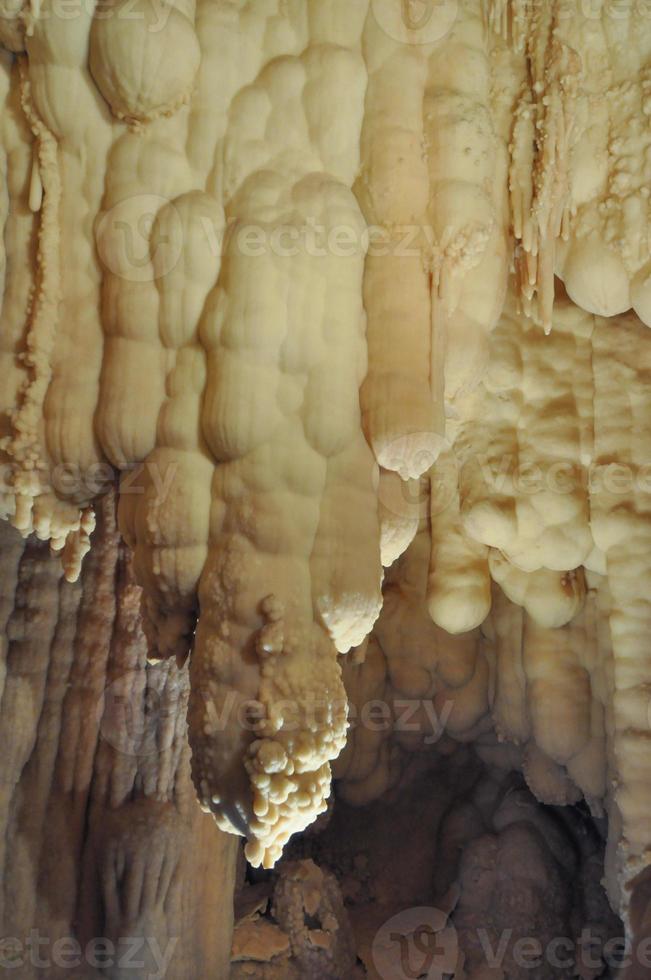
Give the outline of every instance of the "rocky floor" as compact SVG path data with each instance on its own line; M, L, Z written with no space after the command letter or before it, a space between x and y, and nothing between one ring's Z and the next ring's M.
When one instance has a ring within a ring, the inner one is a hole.
M616 974L623 926L611 911L602 886L605 827L598 827L583 807L546 807L536 802L520 776L486 768L469 748L462 747L445 762L437 759L429 770L424 766L401 791L368 807L354 808L339 800L317 827L293 841L286 856L274 872L240 873L231 977L366 978L389 980L450 975L476 979L501 976L517 980L580 976L584 980Z

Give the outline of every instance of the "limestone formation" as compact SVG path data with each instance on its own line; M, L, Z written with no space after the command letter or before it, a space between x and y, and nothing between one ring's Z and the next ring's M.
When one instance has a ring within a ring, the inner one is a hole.
M47 876L61 821L71 827L64 932L84 905L79 930L138 928L169 938L176 906L201 907L201 887L187 904L171 892L200 858L186 842L204 835L228 891L232 847L196 814L187 779L221 830L244 837L249 864L271 870L291 838L327 812L334 764L341 799L362 806L397 791L423 751L447 758L468 742L485 765L519 773L542 805L586 805L597 822L607 817L605 886L629 933L647 931L651 825L650 685L651 579L651 259L648 228L651 178L651 27L645 4L543 0L215 0L86 2L63 11L59 0L0 0L0 513L28 542L3 527L0 726L7 749L0 789L1 861L13 850L11 875ZM119 747L102 738L91 704L123 683L127 693L160 706L153 746L124 752L127 720L113 722ZM499 830L466 858L491 865L517 846L536 853L535 835ZM15 883L10 894L33 896L15 911L21 922L37 921L32 886ZM212 961L214 936L192 943L197 917L182 939ZM381 702L382 725L362 719L372 701ZM14 849L14 823L34 828ZM201 865L202 888L211 891L211 870ZM112 523L116 483L120 540ZM181 949L178 977L193 958ZM51 562L36 539L60 554Z

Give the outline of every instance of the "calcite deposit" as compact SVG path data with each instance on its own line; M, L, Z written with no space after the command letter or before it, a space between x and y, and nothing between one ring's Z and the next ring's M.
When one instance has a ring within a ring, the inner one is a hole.
M166 882L185 852L191 809L177 813L173 774L190 768L198 799L222 830L245 837L248 862L272 868L291 836L307 828L328 807L334 763L342 799L360 806L394 791L421 752L451 754L468 742L485 765L519 773L540 804L586 806L596 822L607 818L605 881L610 902L631 932L646 930L651 849L651 658L651 256L648 223L651 153L651 25L645 3L565 0L219 0L83 2L0 2L0 513L29 543L6 529L0 616L8 625L0 663L4 817L33 750L47 684L62 681L76 635L65 610L89 605L76 668L99 696L112 643L118 661L132 655L138 599L138 657L162 662L159 698L186 699L189 748L137 777L107 756L66 758L65 793L96 775L100 804L118 812L92 833L108 921L143 916L146 900L126 911L117 894L126 863L141 878L154 850ZM531 833L494 828L467 858L460 878L518 846L539 853ZM29 645L13 622L29 611L52 642L19 667L12 643ZM106 537L106 509L115 485L127 585ZM382 725L363 720L369 702L379 702ZM59 720L78 726L87 715L69 710ZM184 725L185 699L168 724ZM34 536L61 556L49 562ZM156 935L166 933L158 895Z

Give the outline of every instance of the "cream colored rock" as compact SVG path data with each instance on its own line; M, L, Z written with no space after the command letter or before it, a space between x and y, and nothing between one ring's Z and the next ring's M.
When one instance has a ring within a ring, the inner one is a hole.
M560 802L584 796L595 815L610 814L607 878L612 902L626 911L626 885L650 863L646 638L651 547L649 492L649 269L649 30L631 11L503 1L438 5L425 24L399 22L383 3L332 0L190 3L85 8L68 23L45 1L18 7L0 29L1 174L0 513L26 535L34 532L62 552L65 577L76 577L94 525L92 502L120 478L119 528L133 551L151 659L190 657L189 729L196 791L222 827L246 836L249 859L271 866L290 837L327 807L332 763L350 741L338 767L344 796L361 803L397 786L416 749L448 754L457 742L472 742L497 765L521 767L539 797ZM353 726L369 695L386 704L385 729ZM4 670L3 685L17 715L29 693ZM31 736L19 729L8 764L19 772ZM111 830L118 851L131 854L127 819ZM406 699L415 724L405 729L400 712Z
M201 55L199 42L194 29L194 5L163 3L156 9L145 3L132 5L116 0L94 22L90 37L90 67L95 83L117 117L132 122L142 122L174 111L191 97Z

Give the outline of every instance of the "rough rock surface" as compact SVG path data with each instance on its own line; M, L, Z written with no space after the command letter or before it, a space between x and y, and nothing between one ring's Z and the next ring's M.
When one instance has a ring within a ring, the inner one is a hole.
M106 965L101 974L116 980L135 975L129 963L143 962L139 976L155 975L164 965L170 979L227 978L236 847L235 839L221 833L197 805L191 781L185 714L188 692L187 670L170 663L148 667L140 611L140 590L130 574L127 553L117 533L113 495L100 504L92 552L77 584L64 582L60 565L42 542L22 539L9 525L0 525L0 606L2 618L0 729L3 749L0 820L0 936L15 943L3 945L3 974L24 979L98 976L102 956ZM35 947L35 930L44 943ZM106 939L104 949L93 944Z
M32 806L14 796L39 737L28 719L51 705L47 697L73 651L87 699L99 695L115 635L118 658L140 655L189 665L188 715L193 786L219 827L244 836L250 863L272 867L290 837L325 812L336 757L343 798L362 804L400 785L410 754L435 733L440 756L471 740L484 761L521 772L538 799L556 805L585 800L597 820L608 814L607 884L611 905L646 929L646 870L651 862L648 639L651 628L651 261L649 257L651 32L643 3L567 3L562 0L444 0L419 16L412 0L191 0L154 5L118 0L61 17L56 0L0 1L0 371L0 515L59 551L65 579L75 580L92 539L96 501L119 476L119 522L142 594L142 634L132 643L137 586L124 583L101 535L87 574L102 602L89 610L87 592L66 591L40 553L8 544L9 598L1 722L8 748L0 811L8 822ZM86 710L60 711L66 746L83 741L67 774L73 827L88 813L124 806L133 817L103 820L96 848L99 864L115 849L119 861L104 901L110 922L147 920L139 899L114 897L123 877L139 879L145 803L119 795L132 779L160 809L155 848L163 884L179 861L167 773L183 763L173 737L162 753L163 774L103 759L87 811L75 794L91 772ZM370 700L384 700L390 727L358 726L345 751L348 709L362 712ZM181 677L165 666L151 695L182 710ZM40 771L31 774L35 825L48 805ZM416 727L395 724L405 702ZM77 639L77 618L99 637ZM37 621L39 644L23 631Z

